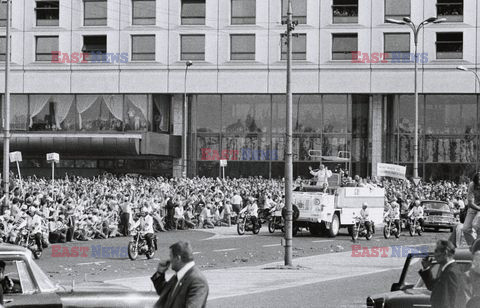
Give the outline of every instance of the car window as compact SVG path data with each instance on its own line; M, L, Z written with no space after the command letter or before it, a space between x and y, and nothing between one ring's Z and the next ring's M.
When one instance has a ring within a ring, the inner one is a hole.
M412 258L410 262L404 282L404 285L415 285L418 280L419 275L418 272L422 267L421 264L421 258Z
M429 210L450 211L448 204L442 203L424 203L424 209Z
M0 285L3 289L3 294L11 294L22 293L22 287L20 278L19 273L17 267L17 261L13 260L3 260L5 263L4 278Z

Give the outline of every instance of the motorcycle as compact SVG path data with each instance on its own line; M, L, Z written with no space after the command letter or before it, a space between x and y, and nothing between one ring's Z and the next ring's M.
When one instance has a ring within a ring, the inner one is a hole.
M257 219L257 223L255 227L253 224L251 220L251 215L244 212L242 213L240 213L238 218L237 225L237 233L240 235L244 235L246 230L247 231L252 231L254 235L255 234L258 234L260 230L261 226L261 222Z
M153 248L149 250L145 235L141 233L138 227L137 229L131 232L132 238L128 245L128 255L131 260L135 260L140 255L145 254L148 259L152 259L157 249L157 238L154 234L153 241Z
M284 225L282 219L282 217L276 216L271 216L268 223L268 229L270 233L274 233L277 229L283 230L281 231L284 232Z
M417 218L412 218L414 219L410 219L409 226L409 233L412 238L415 234L416 232L420 237L422 234L422 228L420 224L420 223Z
M34 235L31 235L31 233L27 228L23 228L19 233L19 238L17 242L17 245L21 246L30 250L32 253L35 259L39 259L42 255L42 251L38 248Z
M401 229L398 229L395 223L395 220L388 217L386 217L384 221L385 222L383 232L385 239L389 239L392 234L395 235L396 238L399 238L401 231Z
M369 240L372 238L375 231L375 227L373 221L370 222L372 231L371 232L367 232L367 227L366 229L365 221L359 217L355 217L355 223L352 229L352 233L351 236L354 241L355 241L359 238L357 237L361 237L365 236L366 239Z

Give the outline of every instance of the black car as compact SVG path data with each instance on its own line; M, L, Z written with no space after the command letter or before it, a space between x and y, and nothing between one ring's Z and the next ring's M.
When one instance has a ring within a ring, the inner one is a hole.
M414 253L408 255L405 262L399 281L392 284L390 292L369 296L366 301L367 307L374 308L407 308L430 307L430 298L431 292L426 287L418 272L422 268L421 259L426 257L426 253ZM468 271L471 266L472 260L472 253L467 249L457 249L455 255L455 260L461 267L464 272ZM434 259L434 264L432 268L432 273L437 273L439 265ZM433 252L429 252L428 256L434 258Z
M0 244L0 258L6 265L4 271L4 275L13 281L13 287L5 291L3 295L5 307L113 307L153 307L158 298L157 294L153 292L137 292L127 287L99 282L86 282L65 286L61 286L53 283L34 261L30 250L18 246L7 244Z
M453 210L449 207L448 203L444 201L430 200L425 200L421 201L424 212L424 228L433 228L436 232L440 229L448 229L453 232L453 229L457 223Z

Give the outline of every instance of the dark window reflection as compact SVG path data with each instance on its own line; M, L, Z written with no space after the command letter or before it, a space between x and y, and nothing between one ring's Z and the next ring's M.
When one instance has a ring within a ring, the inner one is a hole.
M426 98L426 134L463 134L468 132L471 133L475 133L474 130L477 116L476 111L477 109L475 96L469 95L428 95Z
M323 98L323 116L324 122L323 120L324 127L323 131L326 133L346 133L347 131L348 112L347 107L347 95L324 95Z
M224 95L222 98L222 112L223 130L227 133L265 133L269 131L270 123L271 108L270 95Z
M167 95L153 95L153 132L167 133L170 132L170 110L171 104L170 105L171 97Z
M220 130L221 111L220 106L220 95L196 95L193 100L196 105L196 114L197 132L219 132Z

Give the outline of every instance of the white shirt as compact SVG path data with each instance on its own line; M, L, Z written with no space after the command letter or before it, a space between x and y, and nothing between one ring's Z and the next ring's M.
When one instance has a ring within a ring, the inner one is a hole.
M231 200L231 203L236 205L240 205L242 203L242 199L240 195L237 194L233 196Z
M311 170L310 173L312 175L316 177L317 179L317 186L322 186L324 183L328 183L328 178L332 176L332 172L331 171L327 169L322 169L324 170L319 170L315 172L316 171Z
M35 214L32 218L28 220L28 225L31 230L32 230L32 234L41 233L42 221L41 217Z
M187 263L176 273L177 277L177 286L178 284L189 270L195 266L195 265L194 261L192 261Z
M455 262L455 260L452 260L448 262L442 267L441 272L445 272L443 271L451 264Z
M179 206L175 208L175 211L174 218L179 219L183 219L184 217L184 208L181 206Z
M422 218L423 218L423 208L419 206L417 207L413 207L409 214L408 215L409 217L413 215L413 217Z

